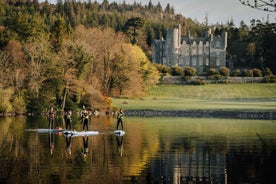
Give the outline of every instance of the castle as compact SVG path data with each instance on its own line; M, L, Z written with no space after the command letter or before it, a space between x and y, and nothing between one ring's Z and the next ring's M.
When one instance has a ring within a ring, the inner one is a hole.
M195 68L197 71L198 75L205 75L209 68L215 68L226 67L226 59L227 37L227 32L225 32L219 36L215 36L211 33L211 29L205 32L205 37L191 37L190 32L188 36L184 37L181 36L181 27L180 25L176 28L170 29L167 31L166 40L154 40L152 47L152 62L158 64L169 66L179 66L184 68L188 66Z

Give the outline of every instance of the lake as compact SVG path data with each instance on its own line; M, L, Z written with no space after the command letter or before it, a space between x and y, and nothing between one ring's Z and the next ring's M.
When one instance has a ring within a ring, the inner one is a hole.
M124 122L125 135L120 137L112 133L116 125L116 120L112 117L94 117L90 119L89 130L97 130L101 134L87 137L67 137L59 133L39 133L36 129L47 128L47 119L43 117L21 117L14 117L0 118L0 183L99 183L108 184L131 183L170 183L174 184L189 183L231 183L235 184L242 183L275 183L276 179L275 172L272 168L276 165L276 120L248 120L226 119L200 118L138 117L125 117ZM76 116L74 120L74 129L81 131L82 127ZM56 126L65 127L61 118L56 120Z

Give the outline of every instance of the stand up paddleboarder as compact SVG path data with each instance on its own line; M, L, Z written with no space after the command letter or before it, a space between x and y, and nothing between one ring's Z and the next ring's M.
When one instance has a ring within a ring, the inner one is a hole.
M49 129L53 129L54 120L55 116L55 111L54 113L53 107L50 107L50 109L48 113L48 127Z
M118 130L120 123L123 131L123 118L124 114L122 109L121 108L117 114L117 130Z

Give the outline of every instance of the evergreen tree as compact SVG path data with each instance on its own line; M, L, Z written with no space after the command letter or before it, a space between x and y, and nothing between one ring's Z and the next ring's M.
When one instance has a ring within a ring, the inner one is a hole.
M64 37L66 32L65 31L65 26L64 22L61 18L57 20L56 20L54 24L51 28L50 41L53 47L53 49L55 52L59 52L61 49L63 42L62 44L63 40L63 36Z
M144 26L144 20L140 17L136 17L128 19L124 26L124 31L131 39L131 43L134 44L132 45L137 44L138 30Z

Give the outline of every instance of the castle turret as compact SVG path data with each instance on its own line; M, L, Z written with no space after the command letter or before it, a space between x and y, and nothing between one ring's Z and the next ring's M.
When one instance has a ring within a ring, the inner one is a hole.
M224 48L226 51L227 45L228 33L227 32L223 32L222 38L223 36L223 42Z

